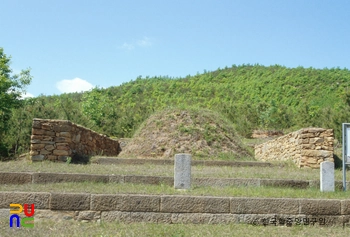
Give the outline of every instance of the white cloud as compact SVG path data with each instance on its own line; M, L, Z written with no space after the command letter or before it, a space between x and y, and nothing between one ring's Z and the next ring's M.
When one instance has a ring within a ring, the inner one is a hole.
M58 90L62 93L66 93L79 92L86 91L91 89L95 87L92 84L85 80L79 78L75 78L71 80L63 80L56 83L56 86Z
M22 94L20 98L23 99L27 98L31 98L36 97L32 94L27 92L23 94Z
M147 47L152 45L152 42L150 38L146 37L145 36L142 40L138 40L137 43L138 46L143 47Z
M140 40L133 41L130 43L125 43L119 48L127 50L133 50L138 47L142 48L147 47L153 46L152 45L153 43L151 38L147 37L144 37Z

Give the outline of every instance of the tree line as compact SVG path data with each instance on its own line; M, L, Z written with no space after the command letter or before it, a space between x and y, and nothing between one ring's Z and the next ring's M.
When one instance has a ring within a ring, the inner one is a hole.
M169 107L197 107L211 109L220 113L231 121L240 135L248 138L254 129L291 131L310 126L329 128L334 128L336 139L341 140L341 123L346 122L350 115L350 70L343 68L328 68L320 69L299 67L295 68L289 68L279 65L266 66L245 64L232 66L182 78L172 78L168 76L140 77L121 85L107 88L95 88L85 93L73 93L49 96L42 95L35 98L20 100L16 97L16 105L7 106L6 110L1 109L0 113L8 114L1 121L1 137L0 144L2 151L1 156L9 156L28 151L30 144L31 124L33 118L60 119L66 119L112 137L131 137L140 125L144 121L154 112ZM30 82L29 70L21 76L26 76L27 80L23 85ZM2 98L0 105L5 108L7 104ZM1 89L0 95L10 94ZM5 75L6 79L11 81L15 79ZM3 87L3 79L1 79L1 88ZM3 68L0 76L3 78Z

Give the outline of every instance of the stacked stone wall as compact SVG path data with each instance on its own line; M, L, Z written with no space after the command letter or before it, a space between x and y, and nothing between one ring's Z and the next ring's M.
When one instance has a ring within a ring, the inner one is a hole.
M99 134L89 129L73 123L67 120L51 120L34 118L32 126L31 147L30 155L33 161L49 160L54 161L66 161L67 157L100 155L115 156L119 155L120 149L119 142L101 134Z
M21 192L0 192L0 218L8 218L10 214L10 203L35 204L35 221L42 219L66 220L71 219L84 222L117 221L180 224L188 223L205 224L219 224L242 223L257 225L265 225L276 226L276 222L281 226L310 225L321 226L348 226L350 218L350 200L331 199L279 198L220 197L202 196L158 195L118 194L61 193L37 192L33 193Z
M255 146L255 159L263 161L284 161L291 160L299 167L319 168L321 162L326 161L334 162L333 153L334 134L333 129L315 128L305 128L291 133Z

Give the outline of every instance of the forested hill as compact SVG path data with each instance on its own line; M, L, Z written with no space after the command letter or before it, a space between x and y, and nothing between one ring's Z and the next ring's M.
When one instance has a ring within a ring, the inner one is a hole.
M268 67L259 65L248 65L236 66L232 67L178 79L166 77L138 78L133 81L118 86L105 89L95 89L89 92L81 93L65 94L58 96L42 96L24 101L25 107L13 111L12 126L6 137L8 145L20 147L24 149L28 148L31 121L35 117L44 118L67 119L113 137L130 137L142 122L153 112L170 106L179 107L193 106L207 108L220 112L230 120L242 136L250 136L253 129L276 129L288 131L310 126L332 128L336 130L336 137L341 138L341 122L350 122L350 70L335 68L329 69L299 68L288 68L277 65Z

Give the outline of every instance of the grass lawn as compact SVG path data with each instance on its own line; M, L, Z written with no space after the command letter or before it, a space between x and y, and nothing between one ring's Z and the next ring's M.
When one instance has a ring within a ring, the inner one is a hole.
M38 237L43 236L94 236L98 237L117 236L164 236L169 237L196 236L200 237L205 236L255 236L264 237L277 236L281 237L286 236L303 236L314 237L325 236L329 237L334 236L350 236L350 227L331 227L309 226L299 226L285 227L267 226L267 227L242 224L216 225L211 225L203 224L199 225L193 224L161 224L139 223L130 224L115 222L103 223L99 224L95 223L83 223L71 221L64 221L54 222L46 220L35 222L35 226L31 228L10 229L8 220L0 219L0 236L34 236Z
M168 176L174 176L174 165L155 165L151 164L137 165L107 165L91 164L83 165L60 163L54 163L49 161L32 163L25 159L21 160L4 162L0 162L0 172L44 172L67 173L105 174L124 175L145 175ZM320 176L319 169L311 169L307 168L299 169L294 164L288 163L275 163L276 166L270 167L242 167L196 166L192 166L192 177L205 177L228 178L250 178L273 179L284 179L307 180L319 180ZM342 171L339 169L335 169L335 180L342 181ZM350 172L348 171L346 176L350 177Z

